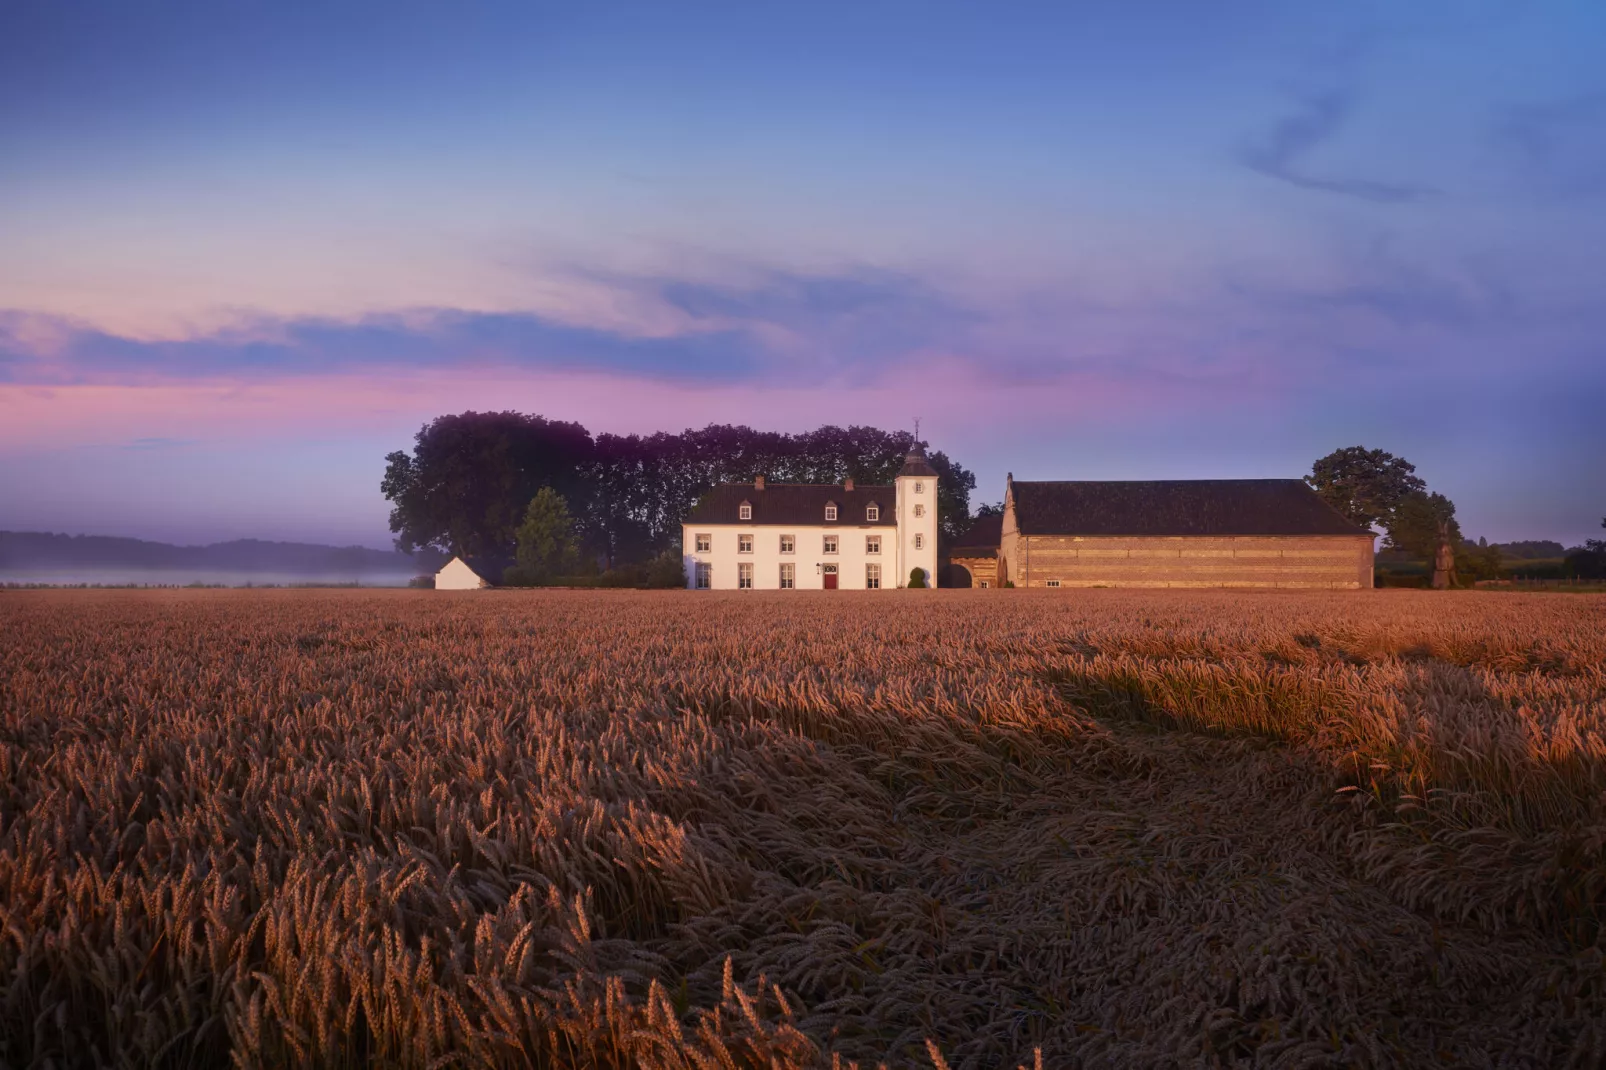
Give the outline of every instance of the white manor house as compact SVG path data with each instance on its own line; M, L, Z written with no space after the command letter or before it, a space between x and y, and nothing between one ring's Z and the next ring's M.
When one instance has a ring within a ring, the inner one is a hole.
M682 524L687 586L693 589L876 589L908 586L914 568L921 569L927 586L935 586L937 563L937 475L919 445L910 450L892 486L856 486L851 478L842 484L767 484L762 475L749 484L722 484L704 495Z

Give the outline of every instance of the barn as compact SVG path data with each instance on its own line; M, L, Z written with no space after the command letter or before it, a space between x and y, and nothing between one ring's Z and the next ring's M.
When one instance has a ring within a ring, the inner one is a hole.
M1003 516L997 512L986 516L978 517L964 534L955 539L948 552L945 565L939 570L939 585L944 587L965 588L988 588L998 586L997 571Z
M459 555L452 558L435 575L435 590L470 590L490 588L501 584L504 571L514 563L511 558L491 556L471 556Z
M1070 587L1287 588L1348 589L1372 587L1373 533L1350 522L1299 479L1120 481L1015 481L1011 475L1007 481L997 556L996 584L1038 588Z

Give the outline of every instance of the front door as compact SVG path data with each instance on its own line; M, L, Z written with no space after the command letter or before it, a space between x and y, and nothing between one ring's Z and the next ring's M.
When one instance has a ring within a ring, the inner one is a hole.
M838 588L838 570L839 566L835 564L826 564L822 568L824 584L824 589L830 590L834 590Z

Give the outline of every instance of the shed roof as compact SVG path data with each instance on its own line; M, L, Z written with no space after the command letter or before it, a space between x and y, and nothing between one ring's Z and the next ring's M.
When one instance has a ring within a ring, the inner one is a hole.
M895 527L895 488L887 486L856 486L851 490L836 484L771 484L761 489L752 484L729 484L717 486L707 491L683 521L688 525L744 524L755 525L873 527ZM834 521L825 520L825 507L832 502L838 506L838 518ZM739 510L744 501L752 506L752 519L741 520ZM866 519L866 509L872 505L879 507L879 517L874 522Z
M953 541L951 554L955 556L986 556L989 552L995 555L1000 545L1003 516L1000 512L990 515L976 518L966 532Z
M1222 479L1210 480L1011 482L1017 530L1024 535L1110 536L1252 536L1371 535L1370 531L1352 523L1299 479Z

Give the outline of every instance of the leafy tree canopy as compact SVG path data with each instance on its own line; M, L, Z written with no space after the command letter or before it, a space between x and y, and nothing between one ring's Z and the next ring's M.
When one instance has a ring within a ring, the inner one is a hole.
M838 483L850 477L863 484L891 483L912 443L912 435L869 427L824 427L798 434L759 431L745 426L715 425L674 434L591 436L583 427L516 413L467 413L439 418L418 432L414 453L390 453L382 491L393 504L390 524L400 550L429 546L452 552L509 552L526 506L541 487L550 486L567 501L583 549L597 553L607 565L644 561L678 546L681 520L702 494L718 483L746 482L761 474L773 482ZM939 475L937 503L939 538L952 538L969 526L969 498L976 476L939 450L928 458Z
M409 553L423 546L458 554L506 553L515 545L517 528L530 500L543 487L552 487L570 503L584 505L586 488L581 472L595 452L591 436L583 426L515 412L469 412L437 418L418 432L413 453L389 453L381 490L393 504L389 523L398 549Z
M1415 465L1384 450L1368 450L1360 445L1337 450L1315 462L1311 474L1304 479L1322 497L1352 521L1362 526L1388 528L1395 510L1408 494L1426 491L1425 481L1415 475Z
M563 497L549 487L542 487L528 503L523 521L517 530L517 561L523 575L536 582L544 582L558 576L573 575L580 563L580 550L573 518Z
M1492 544L1504 559L1515 560L1529 560L1555 558L1562 558L1567 550L1561 543L1549 540L1527 540Z
M1388 542L1390 547L1422 558L1433 559L1441 545L1441 523L1452 547L1461 545L1462 539L1453 503L1442 494L1418 490L1405 495L1395 507L1388 528Z

